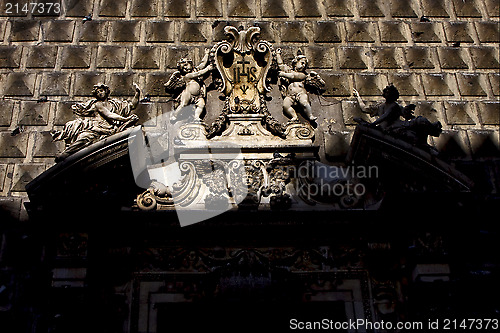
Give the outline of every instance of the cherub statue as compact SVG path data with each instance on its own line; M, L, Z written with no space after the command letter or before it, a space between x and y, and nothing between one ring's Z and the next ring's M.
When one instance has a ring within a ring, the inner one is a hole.
M310 72L307 71L308 61L306 57L299 52L292 62L292 68L284 64L281 55L282 50L279 47L276 51L276 55L279 71L279 85L283 100L283 111L286 116L290 118L290 122L298 122L298 117L294 107L299 105L303 110L308 121L315 125L317 118L312 114L312 110L308 94L308 91L316 93L324 87L325 83L317 73L312 71Z
M181 111L184 107L193 104L195 107L194 114L196 119L200 119L201 114L205 106L206 88L204 82L206 74L213 69L213 65L208 64L209 54L210 50L206 48L204 56L201 62L198 66L194 67L192 59L186 58L181 58L177 63L177 71L173 73L167 83L164 84L166 92L175 93L176 90L183 89L176 98L176 107L171 117L171 122L175 122Z
M77 103L72 106L72 110L78 117L77 119L67 122L62 131L54 131L51 133L54 141L64 140L66 143L66 147L64 151L56 156L56 163L63 160L68 156L97 141L103 138L119 132L132 125L138 120L137 116L131 112L136 108L139 102L140 92L139 86L134 83L135 93L132 101L112 99L109 98L110 90L108 86L104 84L98 84L93 87L92 94L94 98L84 103Z
M413 103L403 107L397 103L399 96L399 92L395 86L391 84L385 87L382 95L386 102L368 107L362 100L357 90L354 88L354 93L363 112L369 114L373 117L378 117L374 122L370 123L358 118L353 119L358 123L378 128L387 133L401 138L413 144L427 148L431 148L427 143L428 134L435 137L439 136L442 130L442 126L439 121L432 123L426 118L421 116L415 117L413 113L416 107Z

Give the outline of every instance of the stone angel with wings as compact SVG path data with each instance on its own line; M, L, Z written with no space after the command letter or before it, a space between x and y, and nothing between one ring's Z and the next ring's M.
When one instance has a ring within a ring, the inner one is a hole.
M290 122L298 122L298 117L294 107L300 107L303 111L306 119L314 125L316 124L317 117L313 115L308 92L317 93L323 89L325 85L324 80L315 72L311 71L307 71L308 65L308 59L303 55L299 51L296 57L292 61L292 67L285 65L281 57L282 50L278 48L276 51L276 55L279 71L278 73L280 90L283 98L283 111L286 116L290 118Z
M208 63L210 50L206 48L204 56L200 64L195 67L192 60L188 58L181 58L177 63L177 71L172 74L167 83L164 84L166 92L176 94L177 91L181 90L175 99L175 104L176 106L171 117L171 122L175 122L183 109L190 105L194 105L194 113L195 119L199 119L205 106L206 92L206 87L203 81L206 79L205 75L213 69L213 65Z

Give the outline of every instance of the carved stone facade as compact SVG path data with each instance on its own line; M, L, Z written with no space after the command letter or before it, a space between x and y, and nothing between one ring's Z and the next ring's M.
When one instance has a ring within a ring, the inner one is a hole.
M498 314L498 228L491 218L497 211L500 173L499 6L496 0L323 1L237 0L69 0L60 2L61 12L33 13L0 1L0 304L0 330L14 333L83 332L129 332L134 333L205 330L216 326L222 331L261 331L264 322L276 333L289 329L291 317L304 321L364 319L370 322L426 322L430 319L489 318ZM400 99L383 101L384 87L397 87Z

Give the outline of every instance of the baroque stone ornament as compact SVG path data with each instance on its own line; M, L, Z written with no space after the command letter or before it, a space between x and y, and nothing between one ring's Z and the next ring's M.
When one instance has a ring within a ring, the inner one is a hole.
M371 117L378 117L374 122L370 123L359 118L353 119L362 125L364 125L377 128L386 133L406 141L416 146L437 154L437 150L427 144L428 136L438 137L442 131L442 125L439 121L432 123L427 118L420 116L415 117L413 113L416 105L412 104L403 107L397 103L399 96L399 90L392 84L384 88L382 95L386 102L372 106L367 107L356 90L353 91L363 112L368 113Z
M93 87L92 94L94 98L86 102L72 105L72 110L79 118L67 122L61 131L54 131L51 133L54 141L64 140L66 144L66 148L63 152L56 156L56 162L62 161L70 155L108 136L118 133L135 124L138 119L137 115L131 112L138 106L140 95L140 90L137 84L134 84L135 94L132 101L113 99L109 98L110 90L108 86L104 84L98 84Z

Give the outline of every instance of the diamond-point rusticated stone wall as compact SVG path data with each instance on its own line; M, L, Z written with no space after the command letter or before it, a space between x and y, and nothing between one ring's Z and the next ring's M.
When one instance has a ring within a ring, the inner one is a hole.
M402 103L417 103L416 113L443 124L443 134L432 142L446 157L471 161L498 155L499 145L500 74L499 53L499 0L327 0L321 1L287 0L65 0L59 16L42 16L5 14L6 1L0 1L0 204L17 219L27 219L21 203L26 200L25 184L54 164L55 155L63 149L62 142L52 143L50 132L73 118L70 107L72 102L87 100L94 84L102 81L111 87L112 96L131 98L134 92L132 83L137 81L143 92L151 97L151 103L141 103L136 112L146 126L163 126L155 118L173 108L163 88L180 57L188 55L199 61L205 48L224 38L223 29L226 25L260 26L263 38L282 48L286 63L299 49L310 59L310 67L321 75L328 85L322 97L312 96L314 113L320 117L315 142L321 145L321 159L331 162L341 161L347 150L354 127L353 118L362 116L351 92L355 87L366 101L379 101L383 86L393 82L400 90ZM269 104L272 113L279 121L284 121L278 89L274 86ZM216 116L219 92L211 91L208 97L206 119ZM46 95L47 101L37 102ZM91 14L93 20L84 19Z

